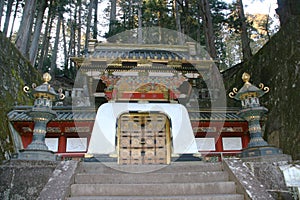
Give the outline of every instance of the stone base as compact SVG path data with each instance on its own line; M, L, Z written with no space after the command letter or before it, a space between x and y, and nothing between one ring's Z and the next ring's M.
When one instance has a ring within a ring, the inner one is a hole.
M105 154L96 154L94 155L89 156L91 157L86 157L84 158L84 162L113 162L117 163L118 160L117 155L111 154L113 155ZM181 155L172 156L171 159L172 162L176 162L193 161L201 161L202 159L200 154L179 154Z
M19 154L16 155L18 156L13 157L13 159L24 160L43 160L52 161L56 161L58 160L58 156L54 154L54 152L47 150L28 150L24 149L26 150L20 150Z
M292 161L292 160L291 156L284 154L282 154L282 150L276 147L270 146L264 146L262 147L252 147L243 149L241 154L242 156L242 160L245 162L258 162L267 161L271 162L286 161Z
M202 161L201 155L199 154L200 155L190 154L182 154L180 155L178 156L180 157L172 157L171 160L173 162L178 162L193 161Z
M96 155L91 155L91 157L86 157L84 158L84 162L113 162L117 163L117 157L111 156L108 154L94 154Z

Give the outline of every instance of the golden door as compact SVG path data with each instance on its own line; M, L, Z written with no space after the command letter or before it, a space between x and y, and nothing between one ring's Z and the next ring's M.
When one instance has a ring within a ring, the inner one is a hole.
M118 164L170 164L171 147L170 126L170 120L165 114L156 112L154 113L150 112L144 113L125 113L121 115L118 119L117 135L118 135L117 145L118 151Z

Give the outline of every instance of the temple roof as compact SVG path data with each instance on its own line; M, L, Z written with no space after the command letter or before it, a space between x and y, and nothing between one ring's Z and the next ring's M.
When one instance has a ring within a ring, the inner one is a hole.
M53 121L91 121L95 120L96 114L96 110L92 109L82 108L84 109L76 108L76 110L72 110L72 107L68 107L62 106L60 107L54 107L53 110L57 112L57 117L52 120ZM245 120L238 116L236 111L226 111L228 112L221 111L217 111L213 112L209 111L203 111L189 110L190 120L193 121L245 121ZM18 106L8 113L8 117L9 121L32 121L31 117L27 116L26 112L30 110L31 110L32 106Z
M110 50L112 49L99 49L97 52L96 50L92 56L91 54L92 57L101 58L112 58L131 59L172 59L176 60L189 59L188 55L184 54L180 52L172 52L164 50L156 50L140 49L129 51L118 49Z
M240 117L235 113L237 112L217 112L199 111L197 112L189 112L191 122L192 121L246 121Z
M75 120L84 121L89 121L94 120L96 115L96 110L84 108L84 110L81 110L76 108L76 110L72 110L72 107L53 107L53 109L57 114L56 118L52 119L52 121L71 121ZM30 111L32 107L30 106L18 106L8 113L8 117L9 121L32 121L31 117L27 116L26 112Z
M180 65L184 63L196 65L201 68L203 67L206 68L210 66L214 62L209 56L202 48L198 48L196 43L187 43L183 45L141 44L115 43L104 43L90 42L89 45L88 52L82 57L71 57L71 60L76 63L78 67L82 65L86 66L90 66L94 64L99 63L103 65L103 62L110 64L120 64L123 62L135 62L146 61L152 63L168 63L168 65Z

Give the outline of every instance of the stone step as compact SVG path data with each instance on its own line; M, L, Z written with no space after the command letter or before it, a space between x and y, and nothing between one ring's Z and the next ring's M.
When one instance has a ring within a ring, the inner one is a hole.
M244 200L244 196L239 194L211 194L207 195L196 195L176 196L84 196L70 197L66 199L68 200Z
M165 196L188 195L211 194L232 194L236 192L235 183L227 181L225 182L221 182L199 183L185 183L153 184L75 184L71 185L71 196Z
M207 182L226 181L229 179L228 172L220 171L210 172L191 172L169 173L138 173L132 174L134 173L104 174L77 174L75 177L75 184L82 184L86 183L93 184L130 184L145 183L192 183Z
M81 162L78 168L78 173L107 173L111 174L116 173L138 173L155 172L164 173L177 172L175 173L184 172L199 172L218 171L222 171L222 164L220 163L207 163L199 161L200 162L176 162L169 165L119 165L115 163L88 162Z

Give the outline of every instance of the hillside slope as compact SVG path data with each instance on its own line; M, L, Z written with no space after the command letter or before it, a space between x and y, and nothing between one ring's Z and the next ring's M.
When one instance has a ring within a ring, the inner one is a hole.
M6 158L8 158L13 151L13 144L9 133L7 117L6 115L10 109L11 110L14 105L27 105L32 103L30 99L26 95L23 91L23 87L26 85L31 86L31 84L35 82L38 83L37 80L42 80L39 74L23 56L19 52L11 42L0 32L0 110L1 108L0 117L0 161Z

